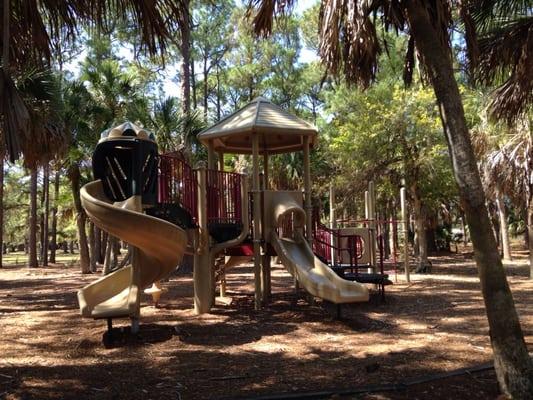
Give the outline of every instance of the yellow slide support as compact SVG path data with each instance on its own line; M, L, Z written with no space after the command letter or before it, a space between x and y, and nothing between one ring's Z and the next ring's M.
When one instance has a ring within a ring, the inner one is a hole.
M101 181L97 180L85 185L80 192L82 204L92 222L98 227L112 235L121 239L135 247L136 257L132 257L135 261L130 265L101 278L78 291L78 298L81 315L88 318L112 318L123 317L138 318L140 310L140 297L143 289L169 275L179 265L187 245L187 235L182 229L163 220L146 215L141 212L141 196L133 196L122 202L113 203L105 195Z

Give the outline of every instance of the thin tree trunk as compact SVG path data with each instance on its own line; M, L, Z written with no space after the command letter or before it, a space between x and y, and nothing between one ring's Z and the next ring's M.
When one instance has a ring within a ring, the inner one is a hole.
M37 167L33 167L30 172L30 210L29 233L28 245L29 247L29 260L28 265L30 268L34 268L38 267L37 252L37 237L36 239L37 231Z
M501 245L503 253L503 259L508 261L512 261L511 250L510 245L508 224L507 221L507 214L506 210L503 196L501 191L497 190L496 195L496 204L498 212L499 218L500 231L501 241Z
M72 194L76 213L76 219L78 234L79 252L81 273L86 274L91 273L89 251L87 241L86 226L86 217L85 212L81 204L80 191L80 182L81 174L77 163L72 163L69 169L69 177L71 181Z
M107 245L106 250L104 263L103 274L106 275L110 273L113 269L114 265L115 242L117 242L116 238L110 235L108 235Z
M204 120L207 121L208 115L208 78L207 61L207 56L204 56L203 65L203 98L204 116ZM206 53L207 55L207 51L206 49Z
M405 2L407 10L409 26L414 37L417 48L434 89L449 150L461 202L464 207L472 241L490 330L490 337L493 350L495 370L501 390L515 399L533 399L533 363L529 356L518 317L491 227L490 219L485 203L485 196L469 135L460 94L454 75L450 45L439 40L439 35L429 16L426 3L419 0Z
M107 232L103 231L102 230L101 249L99 261L102 265L105 263L105 258L107 249L108 237L109 236Z
M529 204L527 211L527 233L529 248L529 278L533 280L533 199L530 195Z
M3 204L4 188L4 152L0 150L0 249L4 249L4 237L3 233L4 229L3 230L4 222L3 224L4 216L4 208ZM3 251L0 251L0 269L3 265Z
M182 23L180 24L181 38L180 49L182 60L180 68L181 72L181 91L182 111L184 115L189 116L190 114L190 40L190 17L189 13L190 7L190 0L183 0L183 10L184 14Z
M216 105L217 111L216 109L217 115L217 121L220 121L221 117L221 101L220 82L220 76L219 67L217 63L216 72L217 92Z
M57 221L58 207L59 197L60 175L60 171L58 170L55 175L54 180L54 201L52 209L51 239L50 262L52 263L56 263L57 239Z
M415 232L417 237L418 251L418 265L415 272L419 273L422 272L427 272L428 262L428 248L427 244L426 221L425 210L419 193L419 189L415 185L411 185L411 193L413 200L413 210L415 226Z
M463 235L463 244L464 246L468 245L468 243L469 241L467 228L465 222L465 217L464 212L461 208L461 217L460 215L461 223L461 228Z
M89 238L88 238L90 253L90 269L93 273L97 271L96 260L97 262L96 243L95 226L91 221L89 224Z
M41 247L42 255L42 260L43 266L48 266L48 260L49 238L49 211L50 213L49 204L49 165L45 164L43 171L43 189L44 205L43 216L42 249Z
M193 57L191 57L190 64L190 76L192 95L192 101L193 109L196 110L197 108L197 103L196 82L194 62L194 61ZM192 39L191 40L191 47L194 48L193 46Z
M100 263L101 252L102 238L102 231L95 224L94 229L95 238L94 241L94 254L91 256L95 258L94 259L97 266L98 268L98 263Z
M112 249L112 254L111 269L114 270L117 268L118 262L118 258L120 254L120 242L118 238L115 238Z

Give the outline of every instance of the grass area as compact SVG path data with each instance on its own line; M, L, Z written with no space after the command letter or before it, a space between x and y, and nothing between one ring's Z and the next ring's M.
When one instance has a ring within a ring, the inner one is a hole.
M21 252L14 252L3 255L3 265L23 265L28 263L28 254ZM79 253L70 254L72 253L64 253L60 249L56 254L56 263L62 263L68 265L72 265L79 262Z

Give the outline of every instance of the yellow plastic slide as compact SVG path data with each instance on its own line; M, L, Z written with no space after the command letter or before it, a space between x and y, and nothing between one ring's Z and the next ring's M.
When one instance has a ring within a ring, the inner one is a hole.
M291 238L280 238L274 228L270 232L270 241L282 263L287 269L310 294L338 304L343 303L365 302L369 300L369 293L367 288L362 284L345 280L340 277L330 268L315 256L310 246L301 233L301 229L305 223L305 212L296 202L288 196L284 196L280 194L277 202L271 210L272 223L281 227L281 221L289 214L293 215L294 232Z
M186 232L174 225L163 220L146 215L140 212L140 196L133 196L122 202L113 203L105 195L101 181L97 180L86 185L80 191L82 204L88 215L95 225L112 235L121 239L135 247L137 252L138 262L103 277L85 287L78 292L78 299L82 316L90 318L108 318L123 317L138 318L140 309L140 297L143 289L151 284L168 276L178 265L185 251L187 243L187 237Z

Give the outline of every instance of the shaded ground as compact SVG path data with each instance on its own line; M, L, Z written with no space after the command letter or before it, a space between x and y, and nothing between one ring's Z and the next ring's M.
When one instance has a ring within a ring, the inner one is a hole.
M98 277L80 275L77 269L58 265L44 269L31 270L18 266L0 269L0 398L13 399L94 399L229 399L254 397L270 394L348 389L375 384L394 384L404 380L476 365L492 360L488 332L475 266L468 255L454 254L433 259L432 275L414 275L412 284L399 282L388 289L385 304L376 295L369 304L344 305L340 321L335 318L335 307L319 302L311 306L302 297L297 301L291 285L293 279L278 265L273 272L273 296L271 304L260 312L253 311L251 266L237 267L228 276L228 287L233 300L232 305L218 305L211 315L195 316L192 312L192 279L191 275L171 277L161 310L150 306L147 298L143 304L140 336L106 350L101 341L105 326L103 321L81 320L77 310L76 289ZM322 398L393 399L447 399L451 398L490 399L499 396L493 372L487 371L413 385L400 390ZM533 343L533 311L527 309L533 282L528 280L526 253L506 266L528 345ZM127 321L116 321L117 325L127 325Z

